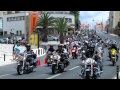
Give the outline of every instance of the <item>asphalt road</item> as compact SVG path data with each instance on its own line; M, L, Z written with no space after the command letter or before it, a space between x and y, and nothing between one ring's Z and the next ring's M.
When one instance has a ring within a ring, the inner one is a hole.
M40 59L43 66L35 69L34 72L33 72L29 74L18 75L16 69L16 64L9 65L5 66L1 66L0 69L0 79L83 79L81 78L83 77L79 76L80 70L81 69L80 66L81 61L80 60L78 56L78 59L73 59L75 60L71 59L70 62L70 64L65 70L63 73L60 73L53 75L51 70L49 66L48 68L45 64L44 66L44 60L45 56L41 57ZM111 79L115 77L116 75L116 69L115 65L114 68L111 64L111 62L110 62L108 57L106 56L108 56L108 52L106 48L105 50L104 57L104 66L103 70L104 68L103 72L104 71L102 75L97 79ZM101 32L97 33L103 38L110 38L117 41L120 46L120 38L114 36L108 35L110 34L105 34Z

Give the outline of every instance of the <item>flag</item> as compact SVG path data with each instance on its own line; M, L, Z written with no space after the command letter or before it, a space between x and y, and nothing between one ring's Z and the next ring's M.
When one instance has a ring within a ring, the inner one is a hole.
M30 12L30 35L32 35L32 34L36 28L37 23L38 21L39 13L37 12Z

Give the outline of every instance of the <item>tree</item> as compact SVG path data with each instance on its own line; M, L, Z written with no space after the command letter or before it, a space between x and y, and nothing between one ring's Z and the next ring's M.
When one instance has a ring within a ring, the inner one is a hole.
M117 25L115 27L116 30L120 29L120 20Z
M71 14L74 15L75 19L75 25L77 31L79 28L80 21L79 20L79 11L70 11Z
M48 32L48 28L49 26L53 26L54 24L54 18L49 15L51 14L46 13L42 13L38 21L37 26L41 26L44 33L44 41L47 42L48 40L47 41Z
M60 38L60 43L63 44L64 42L64 32L66 32L68 30L69 26L68 24L67 26L68 21L64 19L66 18L64 17L62 18L57 18L55 21L55 28L60 34L59 40Z

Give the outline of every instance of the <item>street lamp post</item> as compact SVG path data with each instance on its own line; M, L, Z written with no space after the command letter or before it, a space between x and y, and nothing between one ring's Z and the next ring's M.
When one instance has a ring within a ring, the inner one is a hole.
M102 12L98 12L102 14L102 21L101 26L102 24L102 29L101 29L103 32L103 16Z

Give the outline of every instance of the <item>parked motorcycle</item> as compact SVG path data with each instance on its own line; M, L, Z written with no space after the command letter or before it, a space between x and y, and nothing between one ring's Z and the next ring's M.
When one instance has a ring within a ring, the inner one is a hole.
M32 55L31 54L23 53L24 54L20 54L18 59L17 66L17 72L20 76L21 75L25 73L29 73L34 71L32 70L37 67L37 61L34 61L33 65L31 67L29 59L30 61L32 57Z

